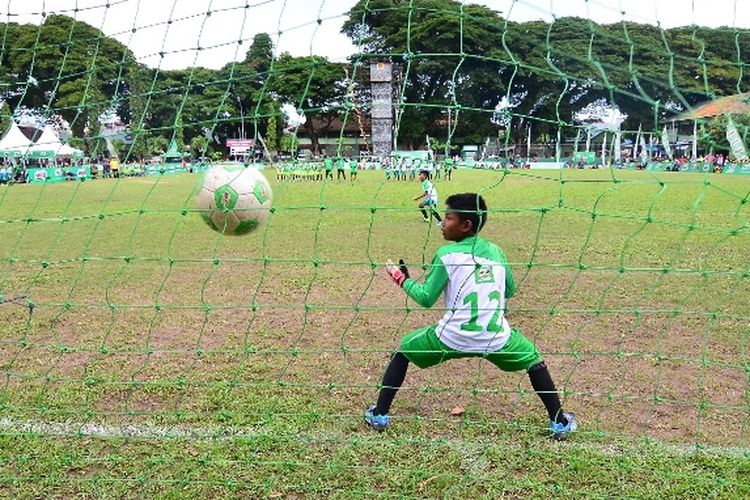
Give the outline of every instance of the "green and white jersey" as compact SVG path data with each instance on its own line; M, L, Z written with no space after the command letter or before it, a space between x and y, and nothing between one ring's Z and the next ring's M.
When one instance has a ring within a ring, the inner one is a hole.
M431 307L440 295L444 295L446 312L436 327L437 337L447 346L462 352L493 352L503 348L510 335L510 327L504 315L506 299L515 294L515 283L505 255L499 247L475 235L440 248L434 257L424 283L420 284L410 278L405 281L403 287L409 297L423 307Z
M432 200L437 205L438 198L437 191L431 181L426 178L422 183L422 188L423 192L427 193L427 199Z

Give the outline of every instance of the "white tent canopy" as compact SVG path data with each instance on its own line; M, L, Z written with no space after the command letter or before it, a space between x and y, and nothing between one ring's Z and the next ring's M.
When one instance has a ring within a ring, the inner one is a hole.
M42 134L36 142L30 149L30 152L44 152L51 151L58 155L61 147L63 146L56 134L49 125L46 125L43 130Z
M62 143L50 125L46 125L43 130L42 134L36 142L28 151L32 158L37 157L51 158L60 157L83 156L82 151Z
M15 122L11 120L11 124L10 128L0 142L0 151L7 152L16 152L24 155L32 145L31 141L23 134Z
M72 147L66 144L62 144L57 151L57 155L60 156L71 156L82 153L81 150Z

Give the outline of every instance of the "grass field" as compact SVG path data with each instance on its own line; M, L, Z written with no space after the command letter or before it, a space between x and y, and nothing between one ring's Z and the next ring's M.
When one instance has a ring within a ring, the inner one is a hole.
M393 407L394 425L379 435L362 426L361 413L375 398L381 373L403 333L439 319L441 310L420 310L383 276L382 261L402 257L418 275L443 241L437 227L422 223L411 199L420 193L418 182L384 182L380 172L363 172L356 183L276 183L271 171L275 211L262 229L241 238L222 237L203 224L191 203L198 176L154 177L29 186L0 186L0 292L6 300L23 295L28 298L0 305L0 493L4 496L133 496L354 497L374 495L412 497L683 496L739 497L750 495L750 269L749 180L740 176L594 171L458 171L451 182L437 181L441 199L454 192L481 191L492 211L483 235L506 250L520 288L509 304L508 320L538 344L563 394L565 407L580 416L582 430L566 442L552 442L545 436L546 416L524 373L501 373L481 360L458 360L422 372L412 367Z

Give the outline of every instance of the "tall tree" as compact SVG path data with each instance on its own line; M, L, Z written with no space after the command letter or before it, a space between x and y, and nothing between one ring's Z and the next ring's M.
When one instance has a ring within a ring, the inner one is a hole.
M416 4L406 4L393 0L358 1L343 27L343 31L362 45L367 52L404 54L404 61L396 61L403 72L403 83L398 92L401 117L399 121L399 138L414 147L423 145L426 135L446 138L454 130L458 135L494 133L495 128L484 110L494 108L505 92L505 84L497 76L503 65L497 59L501 58L502 43L499 19L496 12L488 8L475 5L463 5L452 0L425 0ZM364 8L369 14L361 22ZM463 115L470 115L472 119L463 119Z
M341 65L317 56L297 57L284 53L278 58L269 86L281 102L288 102L304 112L306 119L302 126L310 139L313 154L321 153L319 138L328 132L335 119L342 116L346 91L346 76Z
M259 74L265 73L270 69L273 58L273 43L270 36L266 33L259 33L254 36L253 41L245 56L244 63Z
M195 157L205 157L209 156L212 151L210 147L210 143L209 139L204 136L200 135L192 138L190 143L192 156Z
M658 130L662 120L685 108L715 96L747 91L750 86L750 74L737 64L738 54L750 53L750 31L690 27L665 30L656 26L626 22L603 26L581 18L558 18L551 24L541 21L518 23L507 20L488 8L460 3L453 0L426 0L408 3L397 0L360 0L352 9L342 29L367 55L403 54L403 58L391 56L403 71L403 83L399 89L399 104L403 112L399 132L400 142L415 145L427 134L445 138L448 126L448 109L455 136L471 142L492 130L490 117L501 96L507 96L512 105L511 133L517 137L526 131L526 122L533 119L535 133L554 136L561 125L571 124L576 111L587 104L603 98L630 116L624 126L636 129L639 123L650 123L650 128ZM563 132L575 136L575 128L565 126Z
M623 127L634 131L641 122L649 130L660 130L662 121L682 110L715 97L749 91L750 73L742 62L750 50L750 31L744 29L685 27L668 29L630 22L602 25L580 18L557 18L552 24L539 21L520 23L509 21L489 8L450 0L358 0L342 29L364 52L351 61L367 66L370 56L389 55L402 74L397 91L402 112L398 137L405 144L420 147L428 134L441 140L476 142L497 133L492 111L505 95L511 104L509 134L518 141L526 133L528 120L534 120L534 134L555 137L559 126L570 138L577 131L569 126L577 109L603 98L629 116ZM353 73L355 99L341 66L320 57L295 58L285 53L276 58L270 35L256 34L244 58L217 71L203 68L167 71L150 69L138 63L128 47L78 19L49 14L41 25L0 23L5 42L0 49L0 97L11 109L30 108L44 116L61 115L80 138L87 128L91 145L99 116L114 110L130 128L134 142L130 152L138 157L147 153L149 137L171 138L179 109L185 138L208 135L217 140L236 135L244 123L248 137L255 130L269 132L280 105L287 102L304 111L308 119L303 126L318 151L320 136L327 134L337 119L347 116L347 99L367 111L368 86L360 67ZM347 120L356 120L350 111Z
M266 145L270 153L278 152L278 122L276 114L274 114L273 108L269 108L271 109L271 113L268 118L268 122L266 131L265 138Z
M183 119L182 114L178 112L175 119L173 133L172 138L176 143L177 147L179 151L184 151L185 147L185 137L184 132Z
M7 132L11 124L12 120L12 114L8 105L6 101L2 101L0 104L0 137L4 136Z

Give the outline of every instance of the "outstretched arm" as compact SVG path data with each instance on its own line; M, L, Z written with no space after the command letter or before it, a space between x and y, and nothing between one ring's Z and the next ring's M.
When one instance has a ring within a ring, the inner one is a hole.
M436 255L433 259L423 284L409 278L402 260L402 267L396 267L389 259L386 263L386 270L391 277L398 285L402 287L409 297L422 307L431 307L437 300L442 293L448 281L448 274L440 258Z

